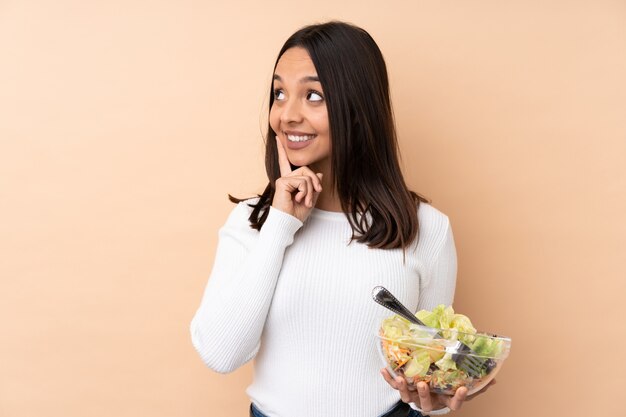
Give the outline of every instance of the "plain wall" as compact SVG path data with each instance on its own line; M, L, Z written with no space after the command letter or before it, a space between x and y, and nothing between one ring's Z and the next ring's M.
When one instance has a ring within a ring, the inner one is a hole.
M246 416L248 403L244 390L253 376L250 364L226 376L206 369L191 345L188 328L210 272L219 229L232 207L227 192L244 198L262 190L265 184L262 150L272 66L281 45L292 32L309 23L341 18L363 27L376 39L387 61L407 182L451 218L457 246L459 270L455 309L470 316L478 327L513 338L511 355L490 392L465 405L457 416L622 416L626 409L619 395L626 384L624 313L626 226L626 1L459 1L439 0L384 2L347 0L238 2L162 1L4 1L0 1L0 417Z

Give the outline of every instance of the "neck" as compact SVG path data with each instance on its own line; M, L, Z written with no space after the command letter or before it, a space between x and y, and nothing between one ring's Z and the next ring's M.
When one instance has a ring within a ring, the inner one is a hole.
M334 185L332 179L331 173L330 158L326 158L308 166L316 173L323 173L322 184L322 191L318 197L315 207L321 210L337 212L341 212L342 210L341 205L337 191L333 187Z
M318 197L315 207L321 210L337 212L341 212L342 210L340 201L336 190L332 188L332 182L330 178L325 175L322 180L322 191Z
M332 199L328 198L323 198L325 193L323 190L318 199L315 207L321 210L337 212L341 212L342 210L339 200Z

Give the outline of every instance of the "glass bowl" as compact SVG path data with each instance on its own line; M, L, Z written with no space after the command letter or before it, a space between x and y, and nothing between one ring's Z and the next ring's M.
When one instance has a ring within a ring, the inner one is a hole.
M431 391L440 394L453 395L458 387L465 386L468 390L468 395L478 392L490 382L500 370L510 350L511 339L483 332L467 333L452 329L436 329L411 323L396 315L384 320L377 332L377 343L378 351L387 368L394 377L398 375L405 377L410 387L421 381L428 383Z

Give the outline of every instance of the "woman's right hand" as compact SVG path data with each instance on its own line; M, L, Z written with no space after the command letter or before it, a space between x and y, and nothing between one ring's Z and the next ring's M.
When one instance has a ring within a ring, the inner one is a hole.
M278 137L276 137L278 153L278 157L281 176L275 183L275 193L272 203L272 207L289 214L304 222L315 205L318 197L322 189L321 181L322 177L322 173L315 173L307 167L303 166L293 171L285 150L282 145Z
M414 403L422 410L426 413L446 407L453 411L460 409L464 402L469 401L475 398L479 395L487 391L490 386L495 385L496 380L492 379L489 383L478 392L470 396L467 396L468 389L465 387L461 387L456 390L454 395L435 394L431 392L428 384L422 381L418 382L416 386L409 386L406 380L403 376L399 376L393 377L386 368L382 368L381 373L388 384L392 387L400 392L401 400L406 403Z

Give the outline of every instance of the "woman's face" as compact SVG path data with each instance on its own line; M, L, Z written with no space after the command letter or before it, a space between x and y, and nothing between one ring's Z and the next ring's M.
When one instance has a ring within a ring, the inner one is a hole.
M274 99L270 114L270 125L283 145L292 164L298 166L307 166L316 172L328 173L330 169L330 152L331 148L328 115L323 91L314 65L305 49L300 47L294 47L287 50L280 58L275 69L273 82L274 92Z

